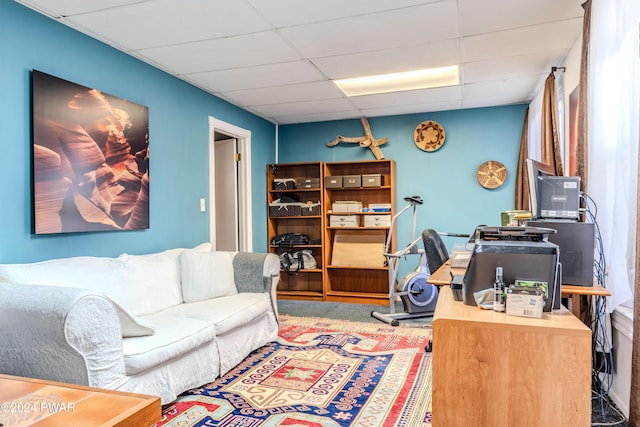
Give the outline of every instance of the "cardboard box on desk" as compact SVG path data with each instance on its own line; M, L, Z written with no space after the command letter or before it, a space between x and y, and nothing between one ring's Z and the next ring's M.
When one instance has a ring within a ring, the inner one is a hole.
M386 234L385 230L336 230L335 233L331 265L335 266L380 268L384 267L385 263L384 250Z

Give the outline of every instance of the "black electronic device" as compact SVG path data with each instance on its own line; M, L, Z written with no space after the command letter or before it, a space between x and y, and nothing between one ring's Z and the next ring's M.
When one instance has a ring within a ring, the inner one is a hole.
M558 245L560 254L560 263L562 264L563 278L563 284L582 286L593 286L594 275L595 228L593 223L589 223L569 221L532 221L527 223L528 226L549 228L556 230L556 233L549 235L548 240Z
M561 276L562 271L559 262L559 250L557 245L548 241L548 236L556 231L552 229L533 227L483 227L479 230L479 237L475 242L471 258L463 279L462 294L464 305L476 305L474 293L485 289L492 288L496 272L496 267L503 267L503 273L504 281L507 286L514 284L516 280L547 283L547 290L544 300L544 311L560 308L561 298L560 292Z
M541 218L540 206L539 203L540 197L538 193L539 185L539 181L544 177L548 177L555 176L555 171L548 165L530 158L526 159L526 165L529 189L530 210L534 219Z
M579 218L579 198L580 178L575 176L572 177L546 176L544 177L539 177L537 184L538 188L537 192L539 209L539 218L552 219L564 219L577 221Z

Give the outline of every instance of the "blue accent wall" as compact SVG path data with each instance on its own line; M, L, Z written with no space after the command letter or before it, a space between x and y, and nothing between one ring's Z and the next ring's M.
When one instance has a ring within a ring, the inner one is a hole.
M382 117L367 119L376 140L387 136L390 141L380 147L386 159L392 159L396 161L397 210L405 207L404 196L420 195L424 201L417 211L416 232L420 233L424 228L432 228L439 232L460 233L471 233L478 224L500 225L500 212L514 208L515 176L526 105L507 106ZM329 148L325 144L339 135L353 137L364 136L364 131L360 119L279 126L279 163L314 161L336 162L370 160L375 159L371 151L352 143L342 143ZM446 134L444 145L436 152L421 151L414 143L413 131L424 120L434 120L442 125ZM497 160L508 168L507 182L497 189L487 190L478 184L476 172L479 166L487 160ZM408 211L398 219L397 243L399 249L410 242L412 214ZM464 239L446 236L445 241L450 249L457 243L464 243Z
M252 132L252 165L253 193L256 201L266 200L265 164L275 162L275 125L226 102L117 50L11 1L0 1L0 173L2 177L0 188L0 262L26 262L58 257L85 255L115 256L121 253L147 253L174 247L190 247L209 240L209 213L200 213L199 198L209 196L208 143L208 117L212 116ZM31 97L30 74L33 69L131 101L149 107L150 159L150 226L149 230L41 235L32 234L31 135ZM266 250L266 210L263 203L254 203L253 223L254 250Z

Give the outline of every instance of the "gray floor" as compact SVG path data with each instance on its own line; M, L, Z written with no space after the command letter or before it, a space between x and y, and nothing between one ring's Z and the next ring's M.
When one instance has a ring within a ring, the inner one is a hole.
M278 300L278 309L281 314L302 317L315 317L344 320L383 324L383 322L371 316L371 312L374 311L384 314L390 313L390 307L387 305L377 305L355 304L336 302L324 302L293 300ZM413 324L423 326L427 324L431 324L432 316L425 317L421 316L408 319L399 320L399 323L409 325ZM395 313L400 313L404 311L403 307L401 303L396 303Z

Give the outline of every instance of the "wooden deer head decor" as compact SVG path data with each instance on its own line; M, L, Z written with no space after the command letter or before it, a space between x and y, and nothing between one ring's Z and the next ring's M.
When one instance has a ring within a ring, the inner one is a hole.
M362 147L366 148L366 147L370 148L377 160L383 160L384 156L380 148L381 145L388 142L388 138L384 137L380 139L375 139L372 134L369 123L365 117L361 117L361 121L365 132L365 135L361 137L351 137L337 136L334 140L327 143L326 146L332 147L341 142L354 143L358 143Z

